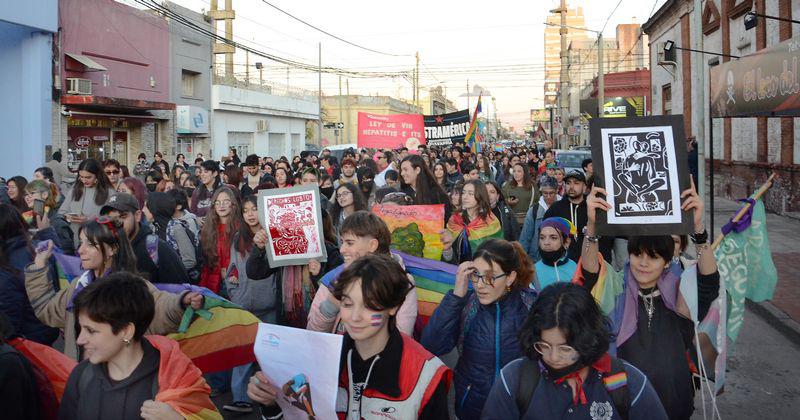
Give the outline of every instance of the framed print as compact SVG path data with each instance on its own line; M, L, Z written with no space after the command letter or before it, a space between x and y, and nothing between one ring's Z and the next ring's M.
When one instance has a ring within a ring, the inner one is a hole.
M327 260L327 256L324 240L319 190L315 185L265 190L258 191L258 201L259 219L268 236L267 257L271 267L278 267L290 265L305 265L312 259L323 261Z
M682 234L693 233L692 212L681 211L681 192L690 187L688 164L682 116L678 115L635 117L613 119L605 118L591 119L590 130L595 179L595 185L605 188L608 194L606 198L612 208L607 212L597 212L597 234L605 236L615 235L626 236Z

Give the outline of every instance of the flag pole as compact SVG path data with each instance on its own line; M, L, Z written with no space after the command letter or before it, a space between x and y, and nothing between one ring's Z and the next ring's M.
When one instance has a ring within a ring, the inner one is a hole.
M770 176L765 183L763 183L759 189L753 194L752 198L756 200L760 199L762 195L772 187L773 183L776 173L773 172ZM750 209L751 205L748 201L741 208L731 221L738 222L747 212ZM711 247L712 251L717 249L724 238L725 235L721 233L714 242Z

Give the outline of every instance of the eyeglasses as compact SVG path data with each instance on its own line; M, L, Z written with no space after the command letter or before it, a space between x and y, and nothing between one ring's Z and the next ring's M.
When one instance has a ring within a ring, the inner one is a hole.
M508 275L506 272L496 276L486 275L481 274L477 271L471 271L468 276L469 280L474 284L478 285L478 282L482 282L488 286L493 287L496 281Z
M214 201L214 205L217 206L228 206L232 204L232 201L228 199L223 199L225 200L220 200Z
M353 195L352 194L349 190L343 190L337 193L337 197L341 197L349 195Z
M122 171L118 170L113 170L104 172L108 175L116 175L120 173Z
M578 356L578 352L572 347L565 344L553 346L545 342L541 341L534 343L534 349L542 355L548 354L552 357L564 360L577 360Z

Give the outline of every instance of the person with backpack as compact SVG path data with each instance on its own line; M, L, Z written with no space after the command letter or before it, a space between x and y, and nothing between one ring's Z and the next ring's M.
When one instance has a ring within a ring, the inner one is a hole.
M163 336L143 336L156 315L156 304L146 282L141 278L129 272L116 272L91 283L75 298L73 307L80 327L77 343L84 348L86 357L72 371L67 382L59 411L59 420L82 419L136 419L221 418L210 398L210 390L203 378L201 372L181 350L176 342Z
M479 419L488 394L500 371L505 364L521 356L518 333L535 298L535 292L527 288L534 276L533 267L519 243L490 238L477 248L472 261L461 263L456 274L455 287L445 295L423 331L420 343L435 355L446 355L457 345L460 353L455 369L455 413L460 420ZM468 290L471 281L473 288Z
M518 336L524 356L509 363L502 369L490 392L483 410L482 420L532 419L566 419L570 418L616 420L664 420L668 418L652 385L641 371L632 365L608 354L611 337L606 320L592 295L582 287L569 283L557 283L545 288L538 297Z
M181 284L190 282L188 274L182 263L180 258L168 243L153 232L150 225L142 222L143 214L139 206L138 200L130 194L119 193L111 197L102 208L100 214L120 221L123 225L124 231L127 236L135 255L136 270L147 278L151 283L172 283Z
M187 222L175 217L177 204L173 196L164 192L154 192L149 194L143 211L146 218L151 224L156 235L170 245L180 259L193 285L198 283L201 263L198 259L199 239L189 227Z

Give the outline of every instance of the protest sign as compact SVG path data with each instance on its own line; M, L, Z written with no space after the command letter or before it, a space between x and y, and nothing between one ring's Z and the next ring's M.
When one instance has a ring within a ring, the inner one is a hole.
M693 232L693 213L681 210L681 192L690 187L687 154L683 131L683 120L681 115L665 116L591 119L590 123L595 179L595 185L605 188L608 194L605 198L612 207L608 212L599 211L597 215L597 233L604 236L619 235L653 235L686 234Z
M279 389L276 400L283 412L283 418L287 420L336 419L336 404L338 389L338 376L343 336L271 324L260 323L254 347L254 353L263 373L274 386Z
M327 259L322 223L319 188L315 185L277 189L259 190L258 198L259 219L268 236L267 257L271 267L278 267L290 265L305 265L312 259L323 261Z
M406 146L409 150L415 151L420 144L426 144L424 133L424 127L423 116L419 114L403 114L381 115L358 112L358 147L383 148L393 149Z
M392 235L392 248L414 256L440 261L443 249L440 233L444 226L444 205L438 204L436 205L421 205L399 206L375 205L371 210L386 223Z
M450 147L459 142L463 143L470 124L469 113L468 109L440 115L424 115L425 136L428 146L441 146Z

